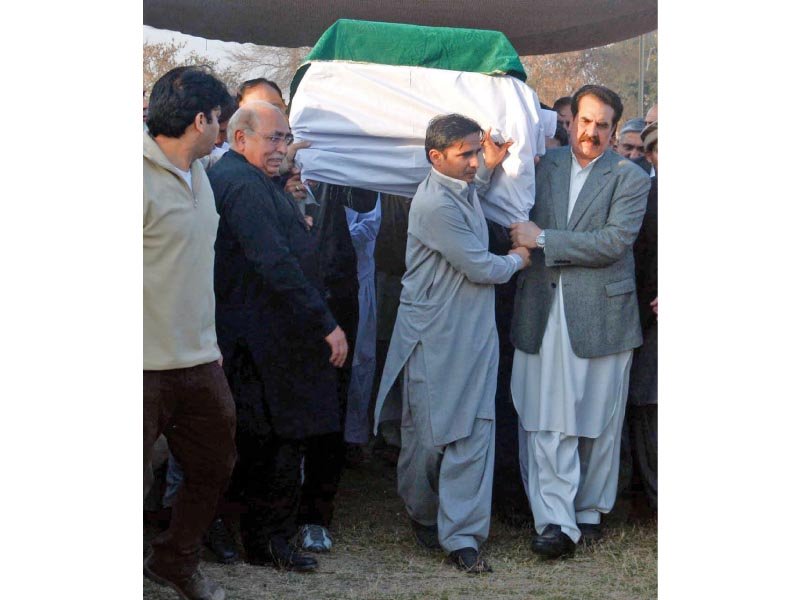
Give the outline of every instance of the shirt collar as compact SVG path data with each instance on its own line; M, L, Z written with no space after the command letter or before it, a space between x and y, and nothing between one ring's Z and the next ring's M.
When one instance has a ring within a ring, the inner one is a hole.
M431 170L431 175L443 185L455 191L460 192L468 190L472 184L470 184L462 180L456 179L443 174L432 167Z
M584 167L581 167L579 162L574 153L574 151L570 150L571 158L572 156L571 168L571 172L572 176L580 174L587 174L598 160L604 155L602 154L594 159Z

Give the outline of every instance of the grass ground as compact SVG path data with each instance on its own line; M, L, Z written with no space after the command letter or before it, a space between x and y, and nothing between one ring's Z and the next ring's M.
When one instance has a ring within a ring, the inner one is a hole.
M657 526L655 520L630 520L624 501L620 502L606 522L606 539L592 549L579 548L574 559L551 562L541 561L530 552L531 525L510 526L495 518L483 553L494 569L494 573L478 576L464 575L448 562L442 552L424 550L414 542L402 504L395 492L394 470L381 461L374 459L355 469L347 469L341 482L332 534L335 543L332 553L319 556L320 568L313 574L282 573L270 567L257 567L242 563L229 566L204 561L203 570L226 588L228 600L352 599L367 600L389 599L394 600L518 599L529 598L545 600L641 600L657 598ZM144 579L145 600L176 599L176 593ZM154 531L145 530L145 545Z

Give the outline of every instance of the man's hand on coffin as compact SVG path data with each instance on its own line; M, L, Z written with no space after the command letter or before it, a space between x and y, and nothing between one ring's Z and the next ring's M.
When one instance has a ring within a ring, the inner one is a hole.
M280 167L279 172L282 176L292 170L295 166L294 162L297 150L310 147L311 143L307 141L296 141L288 146L287 152Z
M531 221L519 222L511 224L510 229L510 235L513 248L524 247L532 250L538 247L536 241L537 237L542 231L535 223Z
M515 141L509 140L502 144L498 144L494 142L491 137L491 126L485 133L481 142L483 150L484 160L485 166L489 169L493 169L502 162L507 154L509 148Z
M291 195L297 201L301 201L305 199L307 195L307 191L303 183L302 185L300 171L296 166L291 169L292 175L287 179L284 190Z

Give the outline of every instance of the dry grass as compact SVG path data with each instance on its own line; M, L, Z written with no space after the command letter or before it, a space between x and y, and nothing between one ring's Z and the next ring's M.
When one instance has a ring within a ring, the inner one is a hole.
M240 564L229 566L206 562L202 568L225 587L228 600L307 599L339 599L446 600L481 598L563 600L569 599L636 600L657 598L657 527L654 521L632 524L627 522L624 506L611 515L607 522L606 539L595 548L578 550L573 560L542 562L530 552L529 545L532 533L530 526L511 527L494 518L490 537L483 550L495 573L479 576L464 575L449 563L441 551L427 551L414 544L402 504L395 492L394 471L376 459L355 470L347 470L341 483L333 532L335 544L332 553L320 556L320 569L312 574L279 572L271 568ZM144 599L155 600L176 598L176 593L144 580Z

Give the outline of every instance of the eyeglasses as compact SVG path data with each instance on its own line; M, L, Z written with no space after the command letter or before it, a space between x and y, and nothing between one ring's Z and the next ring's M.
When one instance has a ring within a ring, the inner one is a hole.
M249 130L250 132L260 136L260 137L276 146L280 144L283 140L287 146L291 145L293 143L294 139L292 134L274 134L270 135L264 134L251 130Z

